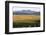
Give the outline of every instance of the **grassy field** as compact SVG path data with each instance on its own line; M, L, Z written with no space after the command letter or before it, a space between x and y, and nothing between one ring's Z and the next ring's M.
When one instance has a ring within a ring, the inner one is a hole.
M21 15L15 15L17 16L13 16L13 26L14 28L23 27L40 27L40 16L36 16L30 15L25 16L27 15L23 15L19 16Z

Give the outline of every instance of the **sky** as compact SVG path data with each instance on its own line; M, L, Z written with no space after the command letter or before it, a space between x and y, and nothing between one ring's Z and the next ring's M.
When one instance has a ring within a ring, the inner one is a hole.
M39 12L40 10L40 8L36 7L38 8L34 7L13 7L13 12L24 10L29 10Z

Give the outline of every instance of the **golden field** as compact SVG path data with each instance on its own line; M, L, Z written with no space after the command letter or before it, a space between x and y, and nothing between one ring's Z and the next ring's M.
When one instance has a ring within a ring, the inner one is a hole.
M40 27L40 16L36 16L30 15L15 15L17 16L13 16L13 26L14 28L23 27Z
M29 20L33 21L37 20L35 21L40 20L40 16L36 16L28 15L15 15L17 16L13 16L13 22L24 20L22 21L26 20L24 21Z

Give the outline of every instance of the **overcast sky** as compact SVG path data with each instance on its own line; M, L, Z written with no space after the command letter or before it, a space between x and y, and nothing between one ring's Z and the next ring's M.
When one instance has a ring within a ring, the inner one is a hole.
M39 12L40 10L40 8L32 7L27 8L29 7L24 8L26 7L13 7L13 10L14 12L24 10L29 10Z

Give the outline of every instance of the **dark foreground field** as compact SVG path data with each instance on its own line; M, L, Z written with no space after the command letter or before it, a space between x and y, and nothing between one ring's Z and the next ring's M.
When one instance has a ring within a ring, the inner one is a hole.
M35 22L37 21L33 22L35 23L27 22L13 22L13 28L25 27L40 27L40 21Z

